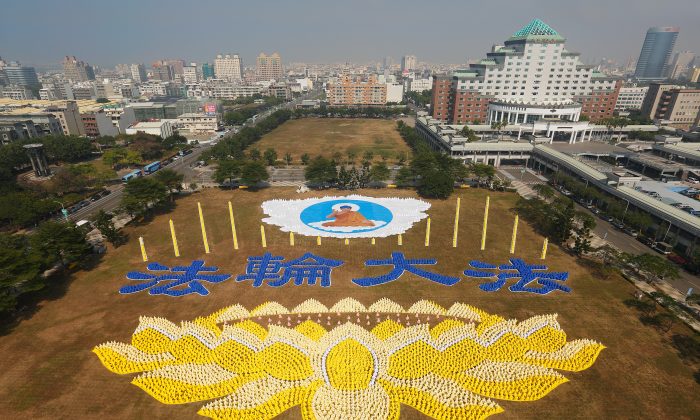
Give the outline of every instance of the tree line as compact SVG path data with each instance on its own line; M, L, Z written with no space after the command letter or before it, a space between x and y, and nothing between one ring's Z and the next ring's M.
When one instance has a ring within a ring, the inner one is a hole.
M58 275L75 263L79 265L85 264L93 251L85 237L85 231L71 224L53 221L49 221L42 224L30 235L0 233L0 314L12 313L25 296L54 284L62 278Z

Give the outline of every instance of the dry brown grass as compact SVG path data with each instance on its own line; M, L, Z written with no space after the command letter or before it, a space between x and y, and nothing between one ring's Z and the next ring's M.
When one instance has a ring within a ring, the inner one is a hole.
M454 287L445 287L408 274L395 282L372 288L361 288L350 283L353 277L383 272L388 267L364 268L362 263L369 258L385 258L398 247L395 238L378 239L375 247L366 240L352 240L347 247L341 240L324 239L322 247L317 247L314 238L296 237L296 247L290 248L287 234L267 225L268 251L291 258L310 250L324 257L342 259L346 264L334 270L332 288L291 286L252 288L249 283L226 282L208 286L211 295L174 298L144 294L120 295L117 290L128 281L123 277L128 270L143 268L136 238L143 235L151 259L168 265L202 258L229 273L242 274L247 256L260 255L259 226L262 214L260 202L272 198L298 198L292 189L275 188L257 192L208 190L178 201L174 213L158 216L150 223L129 228L130 242L118 249L110 249L101 264L91 271L77 273L63 297L43 302L37 313L0 339L0 412L6 418L99 418L103 419L194 418L201 404L176 406L162 405L129 382L134 375L118 376L106 370L91 351L95 345L111 340L128 342L140 315L161 316L176 322L211 313L225 306L240 302L249 309L271 299L290 307L312 297L329 306L344 297L354 297L367 305L385 296L407 306L420 299L431 299L446 307L461 301L503 317L522 319L536 314L559 313L559 322L570 339L587 338L598 340L607 346L592 367L580 373L564 373L569 381L535 403L498 401L506 410L500 418L697 418L700 408L697 397L699 388L692 378L694 367L683 362L669 342L671 334L691 334L684 326L677 324L666 336L640 322L636 312L621 303L630 297L634 287L616 276L606 281L595 278L560 249L552 245L546 262L552 270L569 271L572 294L555 292L545 296L509 293L506 289L493 293L482 292L474 279L465 278ZM403 252L410 257L437 257L436 271L458 277L470 259L506 262L516 196L508 193L491 193L491 227L485 252L478 251L485 190L464 190L457 193L463 198L458 249L451 246L455 199L430 202L433 232L429 249L423 245L425 222L418 223L404 237ZM537 261L543 238L522 222L515 255L529 261ZM202 202L212 253L205 256L197 218L196 201ZM228 200L233 202L240 236L241 250L233 251L227 208ZM176 225L182 257L174 258L167 224L170 217ZM362 195L415 196L409 191L361 191ZM417 411L403 408L403 418L424 418ZM299 418L299 409L293 408L284 417Z
M345 160L348 152L355 152L357 156L356 161L359 162L366 151L373 152L375 161L380 160L383 154L392 162L400 152L409 153L409 149L396 130L396 121L377 119L357 119L305 118L296 120L291 120L264 136L255 146L262 151L268 148L274 148L281 160L287 152L291 154L295 163L299 163L301 154L307 153L312 157L322 155L329 158L336 152L340 152Z

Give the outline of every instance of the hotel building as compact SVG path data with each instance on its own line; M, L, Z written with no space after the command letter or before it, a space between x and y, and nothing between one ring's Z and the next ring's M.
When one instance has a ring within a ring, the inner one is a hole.
M477 122L481 123L506 122L512 124L529 124L542 119L553 119L577 122L583 115L594 121L612 116L622 81L605 75L582 63L578 54L565 49L565 38L539 19L535 19L500 45L495 45L485 58L463 70L446 75L437 75L433 80L432 118L454 124Z

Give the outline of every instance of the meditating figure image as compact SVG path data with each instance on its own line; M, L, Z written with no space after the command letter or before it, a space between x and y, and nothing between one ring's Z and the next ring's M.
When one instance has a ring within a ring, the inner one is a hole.
M326 216L327 219L335 219L335 220L323 223L322 226L327 227L358 227L367 226L371 227L376 225L372 221L368 220L360 213L352 209L352 206L343 204L338 209L333 211L330 215Z

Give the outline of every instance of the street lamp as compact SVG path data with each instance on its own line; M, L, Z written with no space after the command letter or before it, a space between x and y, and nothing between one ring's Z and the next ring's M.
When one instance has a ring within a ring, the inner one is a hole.
M628 210L629 204L630 204L629 200L625 199L625 200L627 203L625 210L622 217L621 223L624 223L624 219Z

